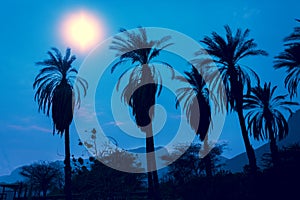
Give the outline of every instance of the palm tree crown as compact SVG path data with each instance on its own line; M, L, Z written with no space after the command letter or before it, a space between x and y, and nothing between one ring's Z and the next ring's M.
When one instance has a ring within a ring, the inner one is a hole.
M248 71L257 78L256 72L247 67L243 67L237 63L241 60L241 59L248 56L263 55L267 55L267 52L257 49L257 45L254 41L254 39L246 39L249 35L249 29L246 29L244 32L240 29L237 30L235 36L228 25L225 26L226 33L226 37L225 39L215 32L213 32L211 38L207 36L200 42L206 45L205 51L214 58L214 62L218 64L219 68L219 72L221 76L227 95L227 99L232 109L236 110L236 101L242 98L243 91L246 86L247 91L250 89L251 81ZM214 81L220 81L219 79Z
M286 49L277 56L275 58L275 63L274 67L275 69L284 68L286 69L287 75L284 81L285 86L288 90L290 94L291 97L296 96L297 96L297 88L299 83L300 77L300 43L297 44L289 45Z
M177 96L176 107L178 107L180 102L184 100L183 108L186 112L187 119L192 128L196 133L196 134L200 136L200 140L203 141L208 131L211 120L211 109L209 99L210 94L205 81L202 77L198 70L193 65L191 72L184 72L186 77L176 77L178 80L189 83L189 86L177 89Z
M284 39L286 48L283 52L282 52L277 56L275 56L274 67L276 69L285 68L287 73L284 83L290 94L290 97L297 96L297 88L299 83L300 75L300 27L295 27L293 33ZM300 22L300 19L296 21Z
M39 110L49 116L51 107L52 109L52 116L54 124L54 128L53 132L54 134L55 128L61 135L69 126L73 118L74 96L75 96L74 87L75 81L77 77L77 85L75 85L75 89L77 96L77 101L78 107L80 104L80 96L79 85L83 86L82 87L85 95L88 86L87 81L77 76L76 78L77 70L71 66L76 58L73 54L71 57L71 50L68 48L64 57L58 49L52 47L52 51L48 51L49 58L36 64L44 67L39 73L36 77L34 82L33 87L36 91L34 97L38 104Z
M257 86L251 89L251 94L245 96L244 105L244 109L248 109L248 113L245 115L248 125L248 129L253 137L258 140L262 138L262 140L271 138L272 137L276 139L277 135L280 140L284 138L288 133L288 124L282 112L285 110L292 114L292 110L289 106L298 104L294 102L287 101L284 99L288 96L286 95L273 96L277 86L271 88L271 83L265 83L263 87Z
M122 93L122 100L132 108L132 112L135 117L136 122L139 127L144 127L150 123L154 113L148 113L149 109L155 104L156 95L159 95L162 87L162 80L159 71L151 63L155 57L157 57L162 50L173 43L166 43L172 37L166 36L158 40L149 40L147 36L145 28L140 28L138 33L126 31L125 29L120 30L125 34L125 37L116 36L110 48L117 51L117 56L120 56L119 61L112 66L111 71L113 73L117 67L126 63L130 63L130 66L125 65L127 68L121 76L120 76L117 88L118 89L120 81L127 71L133 68L130 77L129 82L124 89ZM171 68L172 68L168 63L160 61L155 61L156 63L160 63Z

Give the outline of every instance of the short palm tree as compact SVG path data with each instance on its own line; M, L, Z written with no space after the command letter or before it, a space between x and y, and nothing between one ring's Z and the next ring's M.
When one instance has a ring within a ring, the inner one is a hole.
M261 140L270 139L270 147L272 158L273 165L277 165L279 160L278 155L278 148L276 142L277 137L280 140L284 138L288 133L288 125L287 121L282 112L282 111L287 110L291 115L292 111L290 106L299 104L285 100L288 95L273 96L277 86L271 88L271 83L265 83L263 87L259 85L251 89L251 93L245 96L244 105L244 109L248 111L245 117L247 121L248 125L248 129L251 135L257 140L263 139Z
M180 102L184 100L184 105L183 109L185 110L188 121L191 127L200 138L202 142L204 139L204 146L208 149L208 145L206 137L210 126L211 117L210 94L205 81L200 73L196 67L192 66L191 72L184 72L185 77L176 77L176 79L189 84L189 86L177 89L177 96L176 107L178 107ZM212 176L211 161L210 156L208 153L204 159L206 170L206 174L209 178Z
M284 39L286 48L285 49L285 50L275 57L275 63L274 68L276 69L285 68L287 73L284 83L289 92L291 97L297 96L297 90L299 82L300 74L300 27L295 27L293 33ZM296 21L300 22L300 19Z
M73 54L71 57L71 50L68 48L64 57L58 49L52 47L52 51L48 51L49 58L35 64L43 67L35 79L33 87L36 90L34 99L38 104L38 110L43 112L49 117L51 109L54 128L53 126L53 135L56 130L58 134L65 136L65 187L66 199L72 199L71 190L71 177L70 154L70 142L69 127L73 118L73 111L75 100L75 95L77 95L77 105L80 106L80 95L79 86L82 86L85 96L88 85L86 80L76 76L77 70L71 66L76 58ZM77 78L78 85L74 83Z
M148 167L148 180L149 194L150 198L158 199L160 198L158 177L156 169L156 163L154 153L154 141L152 127L152 119L154 115L154 109L150 110L151 107L155 105L156 97L160 94L162 85L161 86L162 81L160 74L155 65L151 63L155 57L157 57L162 50L172 43L167 43L171 36L166 36L158 40L149 40L145 28L139 28L137 32L133 31L129 32L124 29L120 30L126 35L124 37L116 36L112 42L111 49L118 51L117 55L121 58L112 67L111 72L113 73L116 68L121 65L126 66L124 73L120 76L118 86L123 76L129 69L133 69L130 75L129 81L122 92L122 100L132 108L132 113L135 119L137 125L146 135L147 169ZM170 65L164 62L159 62L166 66L171 67Z
M228 25L225 26L226 33L226 37L225 39L215 32L212 33L212 37L207 36L200 42L206 45L205 49L208 54L212 57L214 61L218 66L220 75L222 80L214 80L217 81L223 81L224 87L226 91L227 102L228 102L227 109L229 105L232 110L236 111L238 115L243 138L251 170L255 173L257 168L255 154L249 140L248 133L246 129L245 121L243 113L243 96L245 89L248 93L251 84L251 80L250 73L253 77L257 77L256 73L248 67L242 67L239 63L240 60L246 57L250 56L263 55L268 55L264 50L257 49L257 45L254 41L254 39L248 39L249 29L243 31L239 28L234 36L232 32Z

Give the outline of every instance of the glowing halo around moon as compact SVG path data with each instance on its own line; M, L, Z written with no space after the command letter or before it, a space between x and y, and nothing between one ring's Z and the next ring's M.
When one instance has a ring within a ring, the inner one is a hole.
M60 34L62 38L65 45L81 52L86 52L88 51L102 40L104 35L104 27L100 20L97 16L92 13L88 11L81 11L77 12L73 12L68 14L64 17L60 26Z

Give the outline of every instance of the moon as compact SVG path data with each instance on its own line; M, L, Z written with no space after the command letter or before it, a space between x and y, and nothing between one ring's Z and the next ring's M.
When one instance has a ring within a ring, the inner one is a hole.
M78 50L82 52L85 52L89 50L97 44L103 39L104 32L104 28L100 21L98 17L92 13L87 11L80 11L78 12L74 12L66 15L62 21L60 29L61 35L63 40L65 44L73 49Z

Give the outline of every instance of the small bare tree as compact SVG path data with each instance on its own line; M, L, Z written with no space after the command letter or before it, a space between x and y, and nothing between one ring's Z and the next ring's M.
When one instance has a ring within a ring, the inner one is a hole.
M31 165L22 167L22 172L21 170L20 174L28 179L28 184L32 185L31 186L36 192L39 197L42 195L43 199L46 199L47 194L51 188L51 187L55 187L62 188L63 186L63 173L61 169L62 167L57 163L51 163L43 161L42 162L38 162Z

